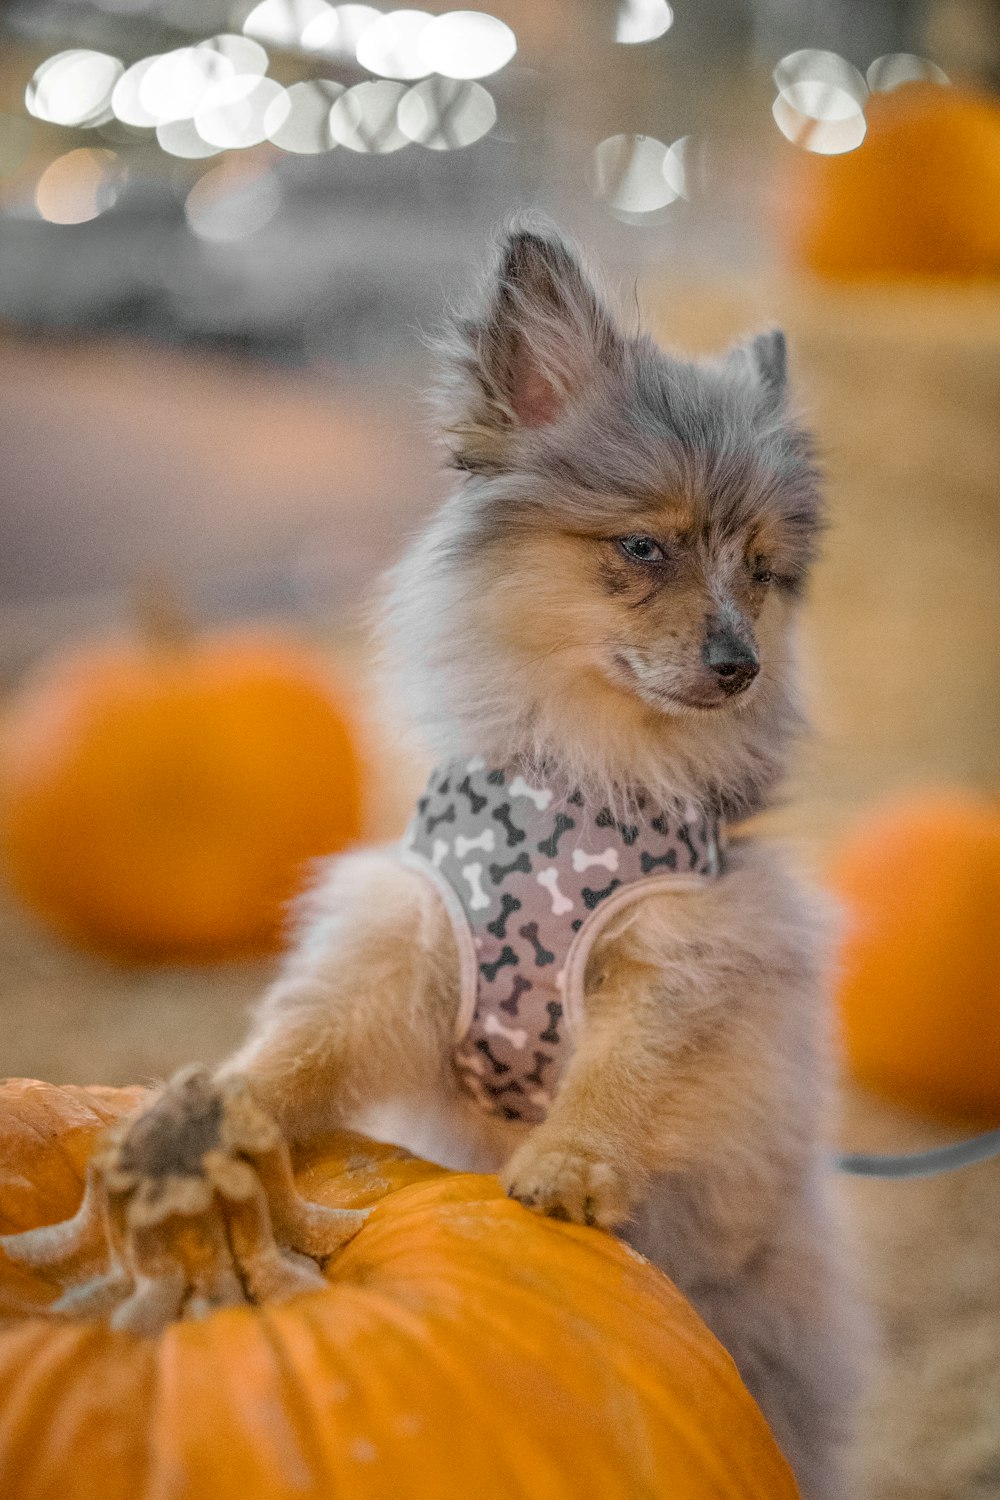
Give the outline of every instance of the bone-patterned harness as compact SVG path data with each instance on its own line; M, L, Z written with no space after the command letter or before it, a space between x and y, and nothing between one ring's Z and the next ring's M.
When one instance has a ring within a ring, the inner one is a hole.
M455 931L463 972L454 1064L464 1085L488 1111L535 1124L545 1117L568 1056L573 1030L582 1013L584 966L595 936L614 910L655 890L697 887L721 873L722 855L719 822L694 804L675 812L656 812L640 795L623 821L607 807L589 807L580 791L560 791L535 774L529 780L517 770L488 768L478 757L436 769L407 829L401 858L433 881L443 897Z

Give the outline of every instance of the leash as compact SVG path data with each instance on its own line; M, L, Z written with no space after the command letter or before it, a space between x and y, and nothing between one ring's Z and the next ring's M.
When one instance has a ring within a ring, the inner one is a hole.
M837 1169L845 1173L857 1176L899 1180L928 1177L979 1163L1000 1155L1000 1129L996 1129L950 1145L917 1153L894 1155L859 1153L842 1154L834 1159Z

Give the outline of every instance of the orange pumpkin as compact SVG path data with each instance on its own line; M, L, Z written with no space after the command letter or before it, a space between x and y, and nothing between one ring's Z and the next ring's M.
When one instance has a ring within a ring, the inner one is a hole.
M328 1264L322 1289L273 1305L229 1308L143 1336L44 1316L53 1287L0 1253L0 1492L6 1500L330 1500L660 1500L795 1500L796 1487L762 1417L724 1351L668 1280L632 1252L602 1232L539 1218L505 1197L494 1178L454 1174L358 1137L339 1136L315 1142L297 1164L302 1195L326 1205L376 1205L365 1225ZM19 1081L0 1088L0 1231L18 1231L74 1213L98 1130L134 1106L137 1091L88 1090Z
M859 1080L889 1098L918 1109L1000 1123L1000 811L994 804L957 793L918 798L870 817L839 850L830 868L833 887L847 905L850 922L843 955L840 1000L844 1035L851 1067Z
M352 730L324 662L289 636L238 631L220 634L91 645L58 657L34 676L10 705L0 735L0 839L13 886L32 907L73 939L116 956L161 960L232 956L273 947L279 937L284 905L301 885L308 860L337 850L359 834L359 768Z
M826 157L789 146L783 210L783 231L795 260L821 277L846 281L924 277L970 278L1000 276L1000 104L990 97L961 88L911 82L889 92L872 94L866 106L867 136L856 150Z

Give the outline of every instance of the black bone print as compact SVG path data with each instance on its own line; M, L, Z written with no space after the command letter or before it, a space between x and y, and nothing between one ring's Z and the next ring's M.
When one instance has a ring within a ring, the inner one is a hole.
M525 979L521 974L514 976L512 989L510 995L505 999L499 1002L499 1008L512 1017L517 1018L519 1009L519 1002L521 995L529 991L533 988L532 982Z
M615 828L626 845L630 847L637 839L639 832L638 825L623 824L614 819L609 807L604 807L596 814L595 825L601 828Z
M641 867L644 874L649 874L656 866L664 866L671 870L676 870L677 861L676 850L671 848L664 855L656 857L644 851L641 855Z
M435 787L436 794L442 796L447 795L450 791L450 776L444 779L440 784Z
M428 834L433 833L436 827L442 823L454 823L456 820L456 808L454 803L451 803L443 814L435 816L429 817L426 824Z
M430 801L430 797L428 795L423 795L417 802L417 813L422 816L426 811Z
M510 865L502 866L491 862L489 868L490 880L494 885L498 885L509 875L516 872L531 873L531 862L527 852L522 852Z
M686 825L681 824L678 829L678 837L688 850L690 857L689 869L694 869L698 861L698 853L692 841L689 829Z
M571 928L574 932L578 932L582 925L582 919L575 919L571 924Z
M584 804L584 798L581 790L577 788L566 799L569 804L581 808Z
M467 797L474 815L478 814L486 804L487 798L475 792L471 784L471 777L468 774L458 786L457 791Z
M507 920L513 913L521 908L522 902L518 899L504 892L501 902L501 913L495 920L487 925L487 930L497 938L503 940L507 937L506 928Z
M507 832L507 846L513 846L523 841L526 836L525 832L514 825L510 818L511 806L510 802L504 802L495 809L492 814L493 819L501 823Z
M490 984L494 981L499 970L503 967L510 965L517 965L518 960L515 951L509 945L505 945L499 957L494 962L484 962L479 965L481 972Z
M558 1044L560 1040L557 1025L563 1013L562 1005L558 1002L553 1001L546 1004L546 1010L550 1018L548 1027L539 1037L540 1041Z
M510 1065L497 1058L492 1052L487 1038L479 1038L475 1044L476 1049L486 1057L492 1066L495 1073L501 1075L510 1071Z
M505 777L502 770L492 770L487 774L486 779L489 784L496 786L503 786L505 783Z
M512 1094L523 1095L523 1090L519 1082L514 1078L501 1085L490 1083L484 1081L484 1087L489 1094L495 1098L503 1096L505 1094Z
M622 882L616 878L610 882L608 886L600 890L584 887L581 893L585 904L589 910L593 910L601 901L609 896Z
M551 1056L536 1050L533 1054L535 1066L532 1072L525 1075L525 1082L543 1087L543 1069L551 1064L554 1060Z
M650 820L651 826L658 833L665 837L670 837L670 825L666 814L661 813L654 817Z
M543 967L555 961L555 954L544 947L538 938L539 928L537 921L533 921L524 925L518 929L520 935L528 940L534 949L536 966Z
M559 811L556 816L554 829L550 837L538 843L538 850L550 858L555 858L557 854L558 844L562 834L576 826L575 820Z

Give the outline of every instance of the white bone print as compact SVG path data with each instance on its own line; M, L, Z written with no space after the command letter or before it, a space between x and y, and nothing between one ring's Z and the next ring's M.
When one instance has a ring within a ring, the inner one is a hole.
M470 773L479 773L485 769L485 760L479 755L468 760L465 767L466 771Z
M593 865L600 865L612 873L616 873L619 868L619 862L618 853L613 847L609 847L600 854L591 854L580 848L574 848L572 855L572 863L574 871L579 874L584 872Z
M442 861L447 854L449 846L446 840L440 839L435 839L433 847L431 863L435 867L439 867Z
M491 1013L486 1016L484 1028L487 1035L501 1037L508 1041L514 1049L519 1051L525 1048L528 1035L527 1031L521 1028L509 1028L499 1021L495 1015Z
M531 787L520 774L510 783L509 792L512 797L528 797L539 811L545 811L551 803L553 795L551 790Z
M491 829L486 829L473 839L459 834L455 840L455 853L458 858L464 858L471 851L475 849L481 849L485 852L493 852L495 848L495 832Z
M558 869L554 866L549 866L538 873L536 877L537 883L547 889L550 895L552 912L556 915L561 915L567 913L573 909L573 902L558 889Z
M471 893L470 910L479 910L487 908L490 903L490 898L482 888L481 879L483 868L482 863L477 862L462 866L462 874L470 888Z

